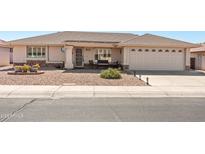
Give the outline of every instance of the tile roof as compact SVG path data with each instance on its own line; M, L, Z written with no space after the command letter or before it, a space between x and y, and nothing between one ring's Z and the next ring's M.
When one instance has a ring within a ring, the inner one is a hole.
M66 42L74 42L74 41L78 42L82 41L83 42L92 42L111 43L117 43L136 37L136 35L127 33L111 33L93 32L84 32L70 31L67 31L63 32L59 32L51 34L34 37L33 37L22 39L11 41L9 42L12 44L63 44Z
M194 48L191 49L191 52L205 52L205 44L201 44L200 47Z
M16 40L10 41L11 46L12 45L62 45L66 43L68 44L73 42L77 43L81 42L82 43L109 43L121 46L148 46L153 47L157 46L158 47L191 47L198 47L198 45L178 40L163 37L149 34L147 34L140 36L134 34L128 33L113 33L93 32L86 32L70 31L66 31L64 32L58 32L56 33L39 36L27 38Z
M5 41L0 39L0 47L7 47L8 45L9 44Z
M199 46L195 44L182 41L168 38L155 35L150 34L146 34L141 36L136 37L133 39L128 40L120 43L120 45L125 46L148 46L153 47L157 46L162 47L195 47Z

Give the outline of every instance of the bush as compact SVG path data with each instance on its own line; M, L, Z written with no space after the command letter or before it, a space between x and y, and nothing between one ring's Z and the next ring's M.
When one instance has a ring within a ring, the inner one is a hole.
M31 67L30 66L25 64L25 65L21 67L23 68L21 68L23 72L27 72L30 71Z
M40 65L38 64L36 64L32 66L34 68L38 70L40 69Z
M106 79L120 79L121 77L120 71L118 69L114 69L110 68L101 72L100 77Z
M22 72L22 66L15 66L14 68L15 72Z
M38 64L36 64L32 66L30 70L30 72L38 72L39 68L40 70L40 65Z

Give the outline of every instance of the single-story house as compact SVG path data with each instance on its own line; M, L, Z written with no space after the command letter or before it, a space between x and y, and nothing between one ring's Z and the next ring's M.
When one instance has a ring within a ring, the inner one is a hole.
M5 41L1 40L0 41L0 66L6 66L10 64L10 49L8 45Z
M147 34L140 36L134 34L128 33L113 33L91 32L83 32L67 31L65 32L59 32L51 34L10 41L10 44L13 48L13 60L14 64L19 64L30 63L28 64L38 63L42 65L55 65L64 63L65 69L72 69L78 67L84 67L89 65L93 61L107 60L110 63L118 62L122 65L124 69L137 70L185 70L190 68L190 48L197 47L197 45L190 43L173 39L163 37L149 34Z
M205 70L205 44L201 44L200 47L196 48L193 48L189 51L191 51L191 61L190 59L191 65L191 69Z

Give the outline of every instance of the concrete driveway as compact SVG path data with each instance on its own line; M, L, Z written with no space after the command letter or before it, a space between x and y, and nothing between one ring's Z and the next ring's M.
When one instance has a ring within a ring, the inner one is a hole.
M173 71L169 72L161 71L138 71L137 74L141 74L144 81L148 76L149 80L151 86L162 87L205 87L205 73L197 71L191 71L177 72Z

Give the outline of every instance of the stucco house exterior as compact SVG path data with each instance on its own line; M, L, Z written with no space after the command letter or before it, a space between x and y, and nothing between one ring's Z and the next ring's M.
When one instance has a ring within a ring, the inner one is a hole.
M191 61L191 69L204 70L205 70L205 44L201 44L200 47L194 48L193 48L189 51L191 51L191 58L190 63Z
M106 60L110 63L117 62L121 64L124 69L137 70L185 70L190 68L190 48L197 47L197 45L190 43L154 35L148 34L140 36L134 34L128 33L113 33L91 32L83 32L67 31L65 32L61 32L40 36L10 41L10 44L13 48L13 58L14 64L34 63L38 63L45 66L64 64L66 69L72 69L78 67L86 67L91 61Z
M10 49L8 45L5 41L1 40L0 41L0 66L6 66L10 64Z

